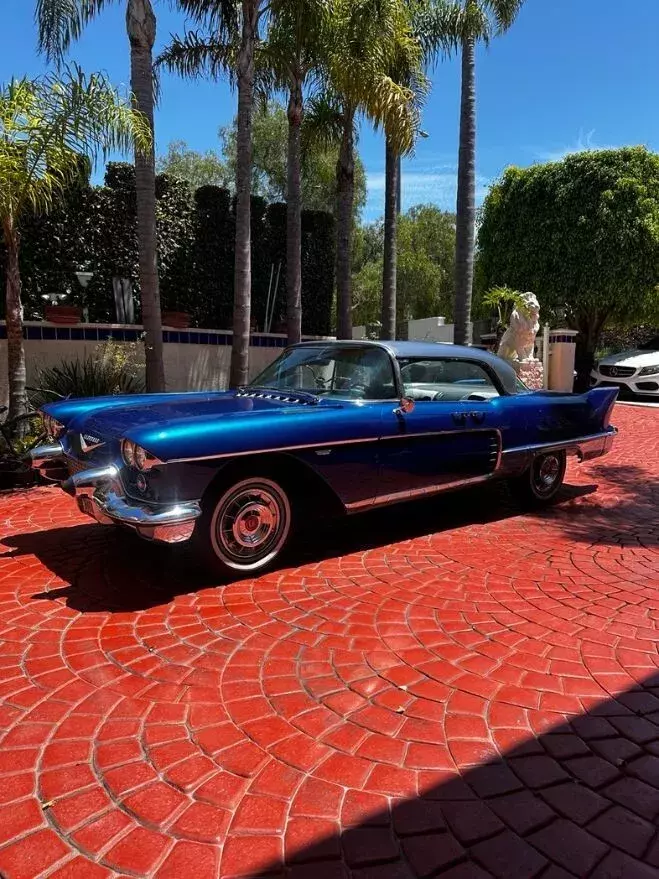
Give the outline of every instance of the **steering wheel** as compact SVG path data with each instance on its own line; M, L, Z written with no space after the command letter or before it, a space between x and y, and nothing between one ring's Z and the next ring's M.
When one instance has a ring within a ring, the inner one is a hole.
M316 389L321 389L324 385L323 380L319 378L311 366L307 364L301 364L300 369L307 370L311 373L312 379L312 386Z

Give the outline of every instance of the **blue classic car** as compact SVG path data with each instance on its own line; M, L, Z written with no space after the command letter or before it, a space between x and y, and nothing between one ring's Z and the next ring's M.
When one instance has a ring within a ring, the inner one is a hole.
M291 346L249 386L227 392L177 393L69 400L44 406L44 420L50 444L33 450L33 464L75 498L81 510L102 524L125 524L147 539L174 543L192 538L206 562L224 577L256 573L273 564L286 546L297 523L320 511L352 513L496 478L507 478L518 497L538 505L552 500L563 482L568 453L587 460L609 452L616 430L608 424L618 390L598 387L582 395L527 390L508 363L479 349L430 343L317 341Z

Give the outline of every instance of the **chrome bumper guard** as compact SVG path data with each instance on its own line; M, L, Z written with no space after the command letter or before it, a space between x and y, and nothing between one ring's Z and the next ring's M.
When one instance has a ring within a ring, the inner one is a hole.
M63 447L59 442L46 445L38 446L31 450L27 455L33 468L43 472L47 465L58 459L62 458L64 454Z
M169 543L178 543L189 539L193 532L195 521L201 514L200 504L196 501L157 507L150 506L130 500L118 493L116 489L120 484L118 468L113 465L103 467L86 469L73 473L61 483L62 489L76 499L79 509L101 524L124 524L135 530L145 539ZM30 454L33 466L41 471L56 458L62 458L64 454L61 444L36 447Z

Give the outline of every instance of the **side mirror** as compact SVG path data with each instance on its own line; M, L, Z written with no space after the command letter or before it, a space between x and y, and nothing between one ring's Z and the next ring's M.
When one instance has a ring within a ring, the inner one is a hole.
M394 410L394 414L401 416L410 413L414 410L415 406L415 401L411 398L407 397L403 397L400 401L399 406Z

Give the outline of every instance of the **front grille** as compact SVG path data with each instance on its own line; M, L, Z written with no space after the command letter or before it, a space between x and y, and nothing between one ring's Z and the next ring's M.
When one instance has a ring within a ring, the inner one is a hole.
M630 377L636 372L636 368L627 366L607 365L599 365L599 371L601 375L612 377Z

